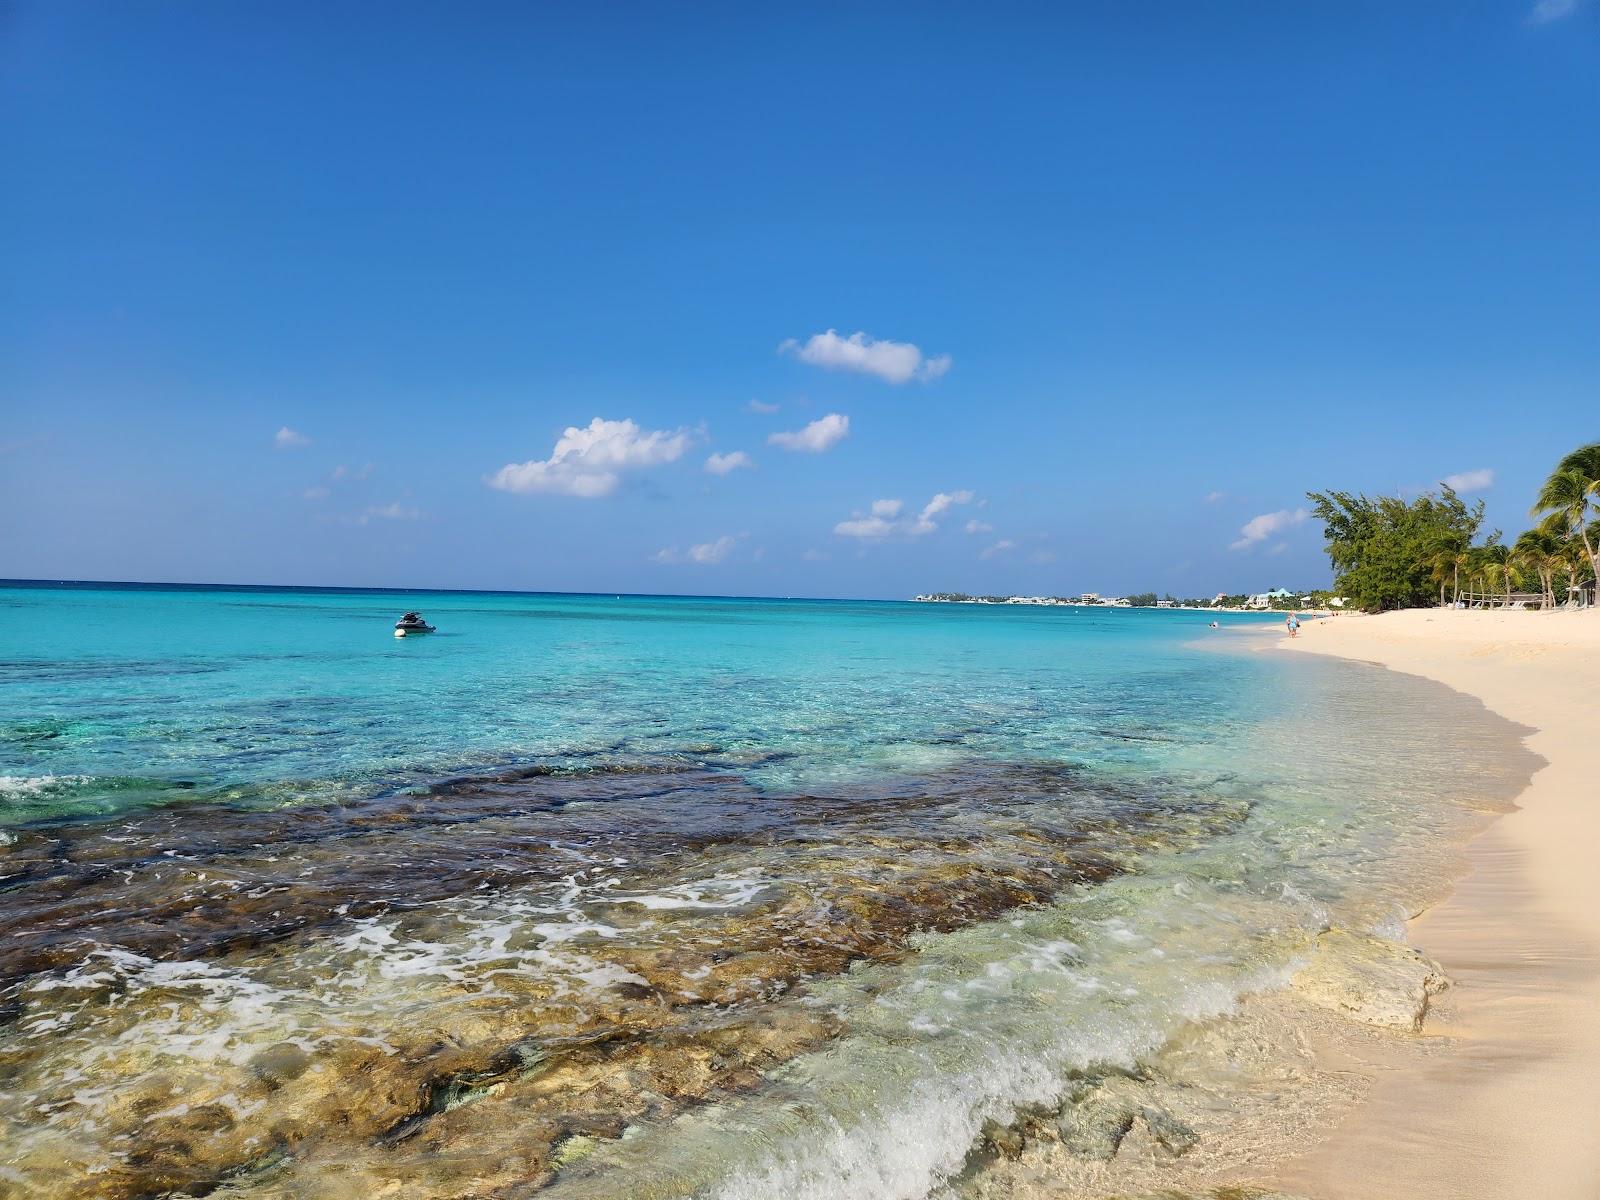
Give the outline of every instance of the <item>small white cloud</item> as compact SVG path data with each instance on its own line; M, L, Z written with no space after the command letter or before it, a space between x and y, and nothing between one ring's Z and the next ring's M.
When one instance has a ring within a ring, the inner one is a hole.
M310 445L312 439L306 435L283 425L276 433L273 438L274 447L281 450L303 447Z
M994 527L990 524L976 519L972 519L967 521L964 528L966 533L970 535L974 535L992 532Z
M706 471L723 477L737 469L754 467L754 462L745 451L734 451L726 454L713 453L707 459L704 465Z
M777 413L780 409L780 404L773 402L765 402L752 398L746 405L747 410L753 413L768 415Z
M897 523L879 516L859 517L837 523L834 528L834 533L841 536L872 539L885 537L897 531Z
M974 498L975 492L964 489L948 493L941 492L934 495L923 509L920 515L922 521L928 521L954 506L969 504Z
M1015 548L1016 544L1012 539L1002 539L980 551L980 559L988 559L996 555L1007 552Z
M305 489L302 494L305 499L309 501L319 501L327 498L331 493L331 489L325 486L317 485Z
M1229 494L1224 491L1218 490L1214 490L1207 493L1203 500L1208 504L1214 504L1226 499Z
M1255 516L1240 529L1241 537L1229 545L1232 550L1248 549L1277 533L1305 521L1310 514L1304 508L1293 510L1282 510Z
M1564 19L1574 14L1583 6L1584 0L1538 0L1528 15L1528 23L1538 25L1547 24Z
M825 451L846 437L849 431L849 417L836 413L830 413L797 431L775 433L769 436L768 443L784 449L799 452L819 453Z
M816 562L825 561L830 557L826 553L814 548L809 548L802 553L801 557L804 561L811 562Z
M686 552L680 552L676 546L664 549L654 556L657 561L665 563L690 563L702 565L714 565L722 562L737 546L739 538L729 535L718 537L715 541L690 546Z
M1267 555L1278 555L1287 550L1287 543L1280 541L1271 546L1267 551Z
M358 468L343 464L337 465L330 474L330 479L334 481L353 480L365 480L370 477L374 469L374 464L369 462Z
M712 542L690 546L688 558L693 562L701 564L713 564L722 562L736 545L738 540L730 536L723 536Z
M802 344L796 339L786 339L779 347L780 353L788 353L807 363L829 369L845 370L873 375L892 383L902 384L914 379L931 380L946 374L953 363L948 354L926 358L915 344L873 338L862 331L842 338L833 328L813 336Z
M516 493L546 492L593 499L615 492L622 472L674 462L684 454L694 440L688 430L645 431L630 419L618 421L594 417L587 427L568 427L556 443L549 459L508 464L485 481L492 487Z
M1480 469L1448 475L1439 482L1458 493L1463 494L1486 490L1492 486L1495 478L1495 471L1491 469Z
M891 519L898 517L903 508L903 501L896 499L881 499L873 502L871 506L872 516Z
M366 525L375 520L418 520L422 514L419 508L396 501L385 505L374 505L367 508L355 518L355 524Z

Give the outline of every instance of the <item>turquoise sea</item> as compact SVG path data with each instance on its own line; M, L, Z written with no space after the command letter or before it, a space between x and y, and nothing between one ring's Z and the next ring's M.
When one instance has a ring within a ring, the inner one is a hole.
M1168 611L707 598L0 585L0 873L10 925L0 969L0 1194L62 1196L924 1197L972 1186L997 1126L1064 1105L1105 1071L1138 1071L1187 1027L1224 1018L1245 993L1278 987L1323 927L1390 931L1447 880L1459 840L1528 771L1513 728L1447 690L1372 668L1271 653L1261 628L1280 619ZM419 608L439 631L396 640L392 621Z

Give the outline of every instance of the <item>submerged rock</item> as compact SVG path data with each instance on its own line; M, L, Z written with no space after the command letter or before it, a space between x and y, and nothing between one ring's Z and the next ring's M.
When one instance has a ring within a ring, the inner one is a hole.
M1161 1147L1173 1156L1181 1156L1195 1145L1199 1139L1194 1129L1165 1110L1154 1106L1146 1106L1140 1109L1140 1115L1152 1135Z
M1200 1140L1194 1129L1148 1097L1149 1089L1132 1080L1108 1079L1074 1095L1061 1109L1055 1125L1056 1132L1064 1148L1077 1156L1097 1161L1108 1161L1116 1157L1137 1122L1143 1123L1155 1145L1171 1156L1182 1156Z
M1292 978L1295 990L1312 1003L1375 1026L1408 1032L1421 1032L1432 998L1447 989L1451 981L1440 965L1411 947L1372 935L1334 928L1321 934L1311 961Z
M1020 1157L1026 1145L1026 1139L1022 1130L1015 1124L1004 1124L994 1120L984 1122L981 1134L981 1143L983 1148L997 1155L1012 1159Z
M1114 1158L1131 1129L1138 1110L1133 1101L1102 1088L1097 1088L1083 1098L1070 1101L1063 1109L1056 1126L1062 1145L1073 1154L1098 1161L1107 1161Z

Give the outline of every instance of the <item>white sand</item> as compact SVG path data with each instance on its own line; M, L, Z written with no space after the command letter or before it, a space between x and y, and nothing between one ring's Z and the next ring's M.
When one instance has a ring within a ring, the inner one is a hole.
M1370 1097L1317 1149L1279 1172L1278 1186L1321 1200L1405 1200L1410 1197L1585 1199L1600 1197L1600 612L1540 614L1421 610L1371 617L1349 614L1306 624L1287 649L1370 661L1438 681L1479 698L1489 709L1534 729L1527 744L1547 761L1510 813L1469 846L1470 872L1448 899L1411 922L1410 939L1449 970L1456 982L1444 1020L1428 1031L1456 1042L1444 1052L1381 1070Z

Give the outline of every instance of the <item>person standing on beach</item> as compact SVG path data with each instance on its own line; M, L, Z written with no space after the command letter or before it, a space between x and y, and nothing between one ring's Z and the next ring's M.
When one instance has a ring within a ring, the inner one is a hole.
M1286 618L1286 626L1291 638L1297 637L1299 625L1300 624L1297 613L1291 611Z

